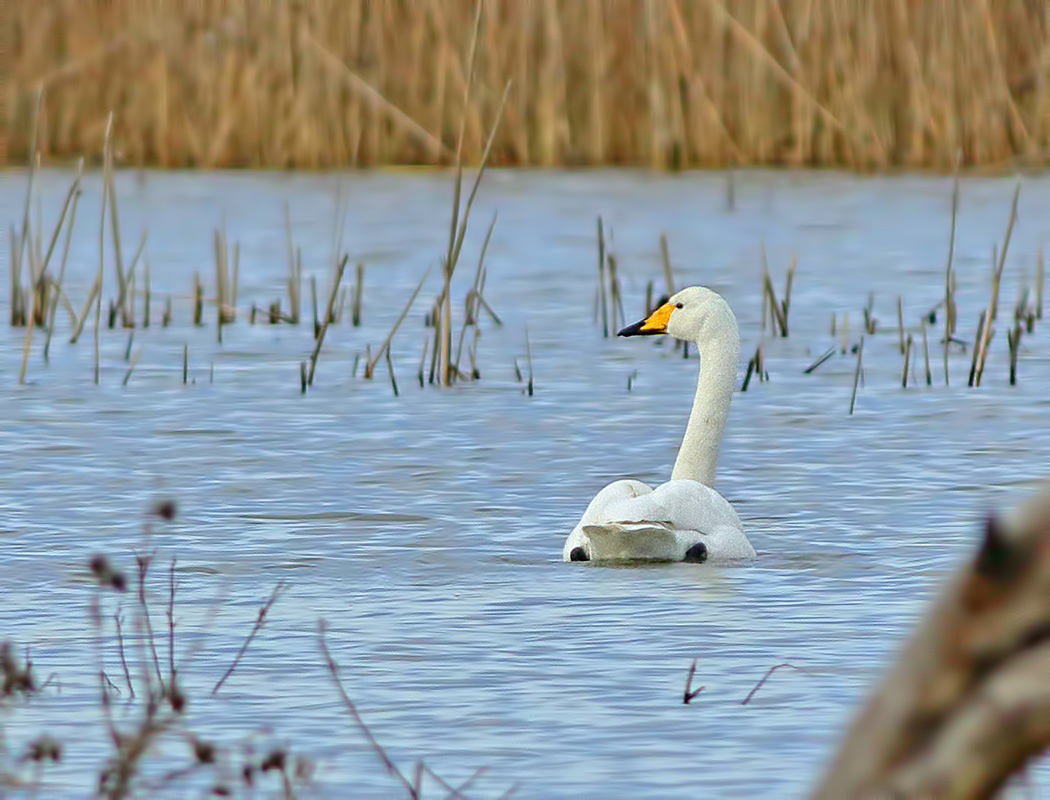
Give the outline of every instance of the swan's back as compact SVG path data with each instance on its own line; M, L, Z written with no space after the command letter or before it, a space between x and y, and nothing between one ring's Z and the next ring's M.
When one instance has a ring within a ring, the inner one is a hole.
M568 561L574 549L582 546L588 560L683 560L692 548L702 543L706 561L727 561L754 558L755 552L744 534L740 519L730 504L714 489L693 480L671 480L654 490L639 481L621 480L606 486L592 501L566 543L563 554Z

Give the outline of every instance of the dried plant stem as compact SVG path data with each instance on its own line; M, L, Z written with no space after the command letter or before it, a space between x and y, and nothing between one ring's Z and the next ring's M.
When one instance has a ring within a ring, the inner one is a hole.
M905 350L905 337L902 302L902 297L898 294L897 301L898 331L900 353L904 356Z
M1035 318L1041 320L1043 315L1043 300L1045 273L1045 265L1042 245L1040 245L1037 252L1035 283Z
M326 667L335 685L345 707L358 727L366 738L370 746L380 759L388 773L397 778L405 788L410 798L417 800L419 794L416 788L398 768L391 759L365 723L343 686L339 674L339 669L328 648L326 640L327 623L321 618L318 622L318 643Z
M99 262L96 282L98 289L95 298L94 345L94 384L100 384L100 353L99 340L102 293L104 284L104 253L105 221L107 205L107 199L111 196L108 190L111 180L112 164L111 133L114 113L110 111L108 118L104 142L104 171L103 194L100 216L99 247Z
M907 388L911 353L912 347L912 336L910 333L907 337L904 350L903 368L902 375L902 388Z
M921 328L923 340L923 348L925 372L926 386L932 386L932 377L929 350L926 320L924 318L921 323Z
M853 382L849 411L849 415L852 415L854 410L858 386L862 370L862 357L865 339L862 334L857 351L857 359Z
M526 353L528 369L528 380L526 390L529 397L533 396L534 390L532 354L530 341L527 324L525 327L525 335Z
M1016 218L1021 184L1018 182L1013 196L1003 244L997 263L993 264L992 282L988 310L978 341L974 380L972 385L979 386L981 381L987 356L988 348L993 332L993 328L997 313L1001 280Z
M415 300L422 288L430 272L429 266L404 307L401 313L382 344L375 354L367 359L364 370L364 377L370 379L373 374L376 363L383 357L398 329L407 315Z
M326 307L324 319L316 339L314 348L310 357L309 370L307 380L307 385L312 386L317 360L332 317L339 288L349 256L345 254L337 266L333 283Z
M43 353L46 362L49 352L51 339L53 334L58 303L62 297L65 272L69 253L72 231L75 225L76 211L80 195L79 185L85 160L81 158L78 165L78 171L75 183L77 187L73 195L63 248L62 258L57 279L55 283L55 291L49 312L46 338ZM76 320L74 311L74 325Z
M956 223L959 199L959 170L961 158L961 152L956 155L953 181L950 234L945 279L945 293L944 297L945 313L945 327L943 361L945 385L949 385L949 351L951 340L956 328L956 321L955 306L953 294L953 261L956 231Z
M667 294L669 298L675 294L675 287L671 262L669 255L669 250L666 235L661 232L660 239L661 262L663 269Z
M252 641L264 623L267 615L285 585L285 580L283 579L278 582L270 596L260 609L252 629L239 650L230 666L213 688L211 694L215 695L236 669Z
M771 667L750 691L746 697L741 701L741 705L747 705L775 672L782 669L790 669L807 674L811 671L786 662Z
M606 248L602 216L598 216L597 221L598 253L598 287L597 308L600 309L603 335L604 339L609 337L608 311L605 274L606 255Z

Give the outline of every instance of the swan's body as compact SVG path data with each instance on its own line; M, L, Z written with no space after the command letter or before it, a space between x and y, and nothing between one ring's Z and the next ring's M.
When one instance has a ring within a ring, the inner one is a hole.
M563 560L625 561L630 560L669 561L731 561L755 558L755 553L732 506L713 487L719 450L736 379L740 344L735 315L722 297L705 287L693 287L680 291L645 320L620 331L621 336L667 334L696 344L700 362L700 374L691 415L669 482L654 489L637 480L618 480L599 491L566 541L563 550Z

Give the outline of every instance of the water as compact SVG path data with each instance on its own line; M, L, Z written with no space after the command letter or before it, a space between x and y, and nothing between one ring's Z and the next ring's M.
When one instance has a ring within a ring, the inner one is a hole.
M736 211L724 210L724 180L717 175L658 177L636 172L493 172L485 177L454 289L458 315L486 225L497 210L485 293L504 325L484 319L477 359L481 381L447 390L420 390L414 378L424 338L423 313L438 291L437 268L393 343L397 398L381 365L373 382L350 376L355 355L380 343L422 275L445 248L450 176L410 172L345 175L123 173L116 176L125 263L146 224L153 293L176 293L173 327L137 331L130 351L142 354L125 387L127 332L102 331L102 384L94 386L91 326L73 347L63 309L47 366L36 338L25 387L16 386L25 330L0 329L0 450L6 468L0 476L0 636L30 647L39 677L55 674L50 689L1 718L12 754L42 730L66 743L63 764L48 771L55 793L88 793L107 745L98 699L87 560L98 551L133 573L147 507L158 496L178 499L178 519L154 526L150 603L162 661L167 659L168 568L177 555L176 644L191 731L232 749L285 745L315 762L314 793L400 794L340 702L317 646L317 620L324 618L347 692L394 761L409 775L419 759L454 786L485 766L468 794L493 798L517 784L519 796L805 796L862 700L947 574L973 551L980 515L1024 499L1042 475L1050 446L1048 352L1041 329L1023 343L1017 387L1008 387L1005 326L996 335L981 389L966 389L969 354L953 354L949 388L934 352L934 385L901 389L895 296L913 321L942 297L951 181L932 178L852 178L829 174L755 173L738 178ZM700 564L608 569L560 562L561 543L597 489L620 476L658 483L668 477L689 408L697 365L662 340L603 339L593 320L596 215L604 215L623 276L628 322L640 317L646 281L661 281L658 235L666 231L679 285L706 283L724 294L737 311L746 359L760 340L761 242L779 292L791 253L799 257L787 340L766 341L768 380L736 395L722 451L718 486L738 510L760 558L751 566L723 570ZM313 346L308 326L248 326L244 311L218 346L212 319L194 329L188 300L194 269L212 283L212 230L221 223L240 246L240 307L263 306L285 294L286 262L282 204L287 199L305 269L326 292L339 180L346 191L345 250L366 265L363 328L331 327L310 393L300 395L298 367ZM961 337L971 338L987 294L992 244L1002 239L1013 182L965 180L956 247ZM1028 179L1007 262L1001 305L1006 319L1022 282L1030 279L1050 202L1050 180ZM852 418L848 411L855 357L838 355L808 376L801 371L830 345L830 316L848 311L854 342L869 290L881 328L864 348L865 380ZM96 271L100 179L86 177L65 287L79 310ZM278 580L288 582L240 665L216 698L210 696ZM50 231L71 174L45 171L38 180L45 228ZM21 221L24 179L10 174L0 187L0 219ZM103 665L119 688L124 682L108 616ZM185 743L173 738L153 775L188 762ZM515 377L515 359L525 370L527 325L536 391L530 398ZM740 702L769 668L785 661L808 671L777 671L747 706ZM687 707L680 698L692 659L703 692ZM169 786L173 794L210 784L193 776ZM1031 785L1049 790L1046 766L1031 773ZM182 385L183 344L188 344L191 385ZM107 250L106 297L114 295ZM913 362L922 380L921 339Z

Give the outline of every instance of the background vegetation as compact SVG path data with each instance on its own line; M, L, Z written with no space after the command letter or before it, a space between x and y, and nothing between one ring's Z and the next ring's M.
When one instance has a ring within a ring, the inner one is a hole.
M477 162L507 81L513 82L491 164L545 166L628 164L675 168L775 165L951 169L955 162L982 167L1042 166L1050 149L1050 4L1033 0L487 0L481 20L475 89L463 109L474 4L465 0L316 0L202 3L131 0L45 0L8 5L11 80L6 81L7 146L0 148L5 163L23 163L28 157L37 86L45 87L40 145L43 160L100 153L110 110L118 163L155 166L308 168L452 162L459 122L466 111L465 159Z

